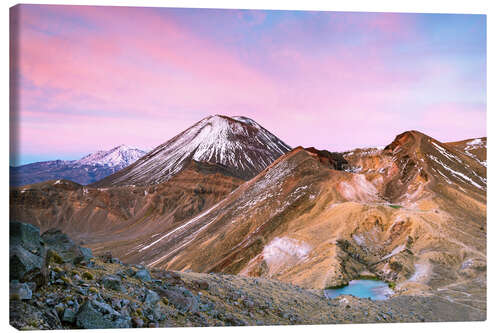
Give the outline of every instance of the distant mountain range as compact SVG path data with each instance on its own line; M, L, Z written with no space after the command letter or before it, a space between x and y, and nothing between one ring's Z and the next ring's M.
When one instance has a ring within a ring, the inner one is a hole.
M147 153L142 150L124 145L121 145L106 151L99 151L88 155L78 160L69 161L59 160L38 162L10 168L10 186L20 186L51 180L66 179L84 185L95 182L124 168L146 154Z

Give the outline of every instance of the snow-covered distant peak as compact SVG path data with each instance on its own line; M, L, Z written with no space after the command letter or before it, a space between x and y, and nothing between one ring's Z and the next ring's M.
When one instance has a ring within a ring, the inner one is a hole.
M90 154L75 162L75 164L79 165L104 166L118 168L123 168L133 163L146 154L147 153L142 150L125 145L121 145L106 151L103 150Z

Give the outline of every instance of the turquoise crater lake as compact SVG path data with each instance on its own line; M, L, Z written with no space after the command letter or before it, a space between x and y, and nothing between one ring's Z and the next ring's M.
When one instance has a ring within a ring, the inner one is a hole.
M329 298L335 298L341 295L350 295L355 296L361 298L370 298L373 300L384 300L394 293L389 287L388 284L382 281L372 280L351 280L347 286L342 287L334 289L325 289L325 295Z

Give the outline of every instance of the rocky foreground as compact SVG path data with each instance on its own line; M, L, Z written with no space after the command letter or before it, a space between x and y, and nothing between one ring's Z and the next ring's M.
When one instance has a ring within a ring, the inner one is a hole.
M143 266L124 264L109 254L94 258L90 251L77 245L64 234L56 230L48 230L40 236L38 229L31 225L11 221L10 268L10 324L19 329L50 329L207 326L268 325L400 322L485 320L486 312L464 305L451 302L445 298L436 296L397 296L385 301L375 301L348 296L328 300L320 290L306 290L294 285L272 280L231 275L207 274L158 270L149 270Z

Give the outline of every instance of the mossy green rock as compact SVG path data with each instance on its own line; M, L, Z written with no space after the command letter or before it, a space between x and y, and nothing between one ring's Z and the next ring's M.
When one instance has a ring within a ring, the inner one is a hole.
M46 261L49 263L63 264L64 262L64 261L60 255L55 251L51 249L48 249L46 253Z

